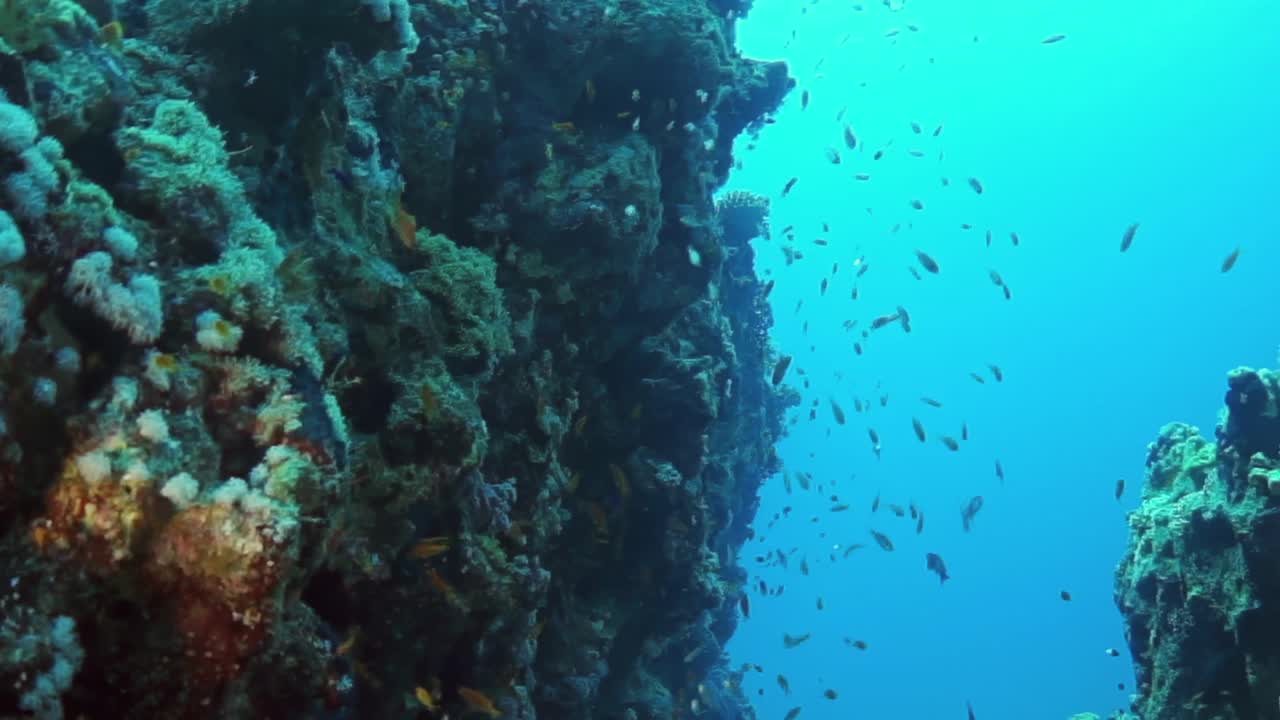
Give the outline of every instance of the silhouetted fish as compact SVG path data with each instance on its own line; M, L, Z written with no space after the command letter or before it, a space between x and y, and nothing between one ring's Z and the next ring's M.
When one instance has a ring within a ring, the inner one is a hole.
M783 355L775 367L772 376L772 382L774 386L779 385L783 380L792 361L792 356L787 355Z
M1235 248L1224 260L1220 269L1221 273L1228 273L1235 265L1241 252L1241 248Z
M962 524L965 531L967 532L971 530L973 520L982 507L984 502L982 496L974 496L962 511Z
M870 533L878 545L885 551L894 551L894 546L890 538L886 535L875 530L869 530Z
M939 273L940 268L937 262L930 256L926 253L916 248L915 253L921 265L925 270L933 274Z
M1120 252L1123 253L1127 251L1131 246L1137 231L1139 227L1139 223L1132 223L1126 230L1122 238L1120 248Z
M950 578L945 563L939 554L933 553L926 553L927 569L937 574L940 580L940 585Z

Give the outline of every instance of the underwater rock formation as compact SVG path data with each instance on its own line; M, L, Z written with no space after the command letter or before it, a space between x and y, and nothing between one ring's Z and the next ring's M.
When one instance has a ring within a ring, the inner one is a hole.
M1129 551L1117 571L1116 599L1127 623L1129 644L1137 665L1138 686L1133 709L1145 720L1234 720L1280 718L1280 581L1280 389L1280 373L1242 368L1229 373L1225 407L1212 442L1195 428L1181 423L1167 425L1149 447L1143 503L1130 517L1131 539Z
M748 62L733 51L733 17L747 11L747 0L469 0L127 0L27 0L0 4L0 574L6 583L0 644L0 713L139 718L391 718L476 712L520 718L665 718L694 705L715 718L753 717L720 650L733 631L744 572L737 562L790 400L767 385L769 314L748 241L767 230L767 204L748 194L711 201L729 172L731 140L773 108L792 85L782 64Z

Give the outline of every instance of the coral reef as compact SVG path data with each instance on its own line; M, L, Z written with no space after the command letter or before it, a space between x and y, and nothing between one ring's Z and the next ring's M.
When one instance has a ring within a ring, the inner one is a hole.
M1274 638L1280 630L1280 582L1276 570L1280 554L1280 373L1242 368L1229 373L1225 407L1212 442L1195 428L1184 424L1168 424L1149 447L1143 503L1130 517L1131 545L1117 572L1117 602L1127 622L1129 643L1137 665L1139 683L1133 709L1145 720L1217 720L1280 718L1280 658Z
M767 385L769 314L748 241L767 232L767 202L746 194L711 200L728 175L732 138L757 124L792 86L783 64L748 62L733 51L733 19L750 5L744 0L337 0L92 1L0 2L0 575L10 588L0 601L0 715L146 718L395 718L483 713L522 718L668 718L695 705L718 718L754 717L720 649L734 630L743 571L736 562L791 399Z

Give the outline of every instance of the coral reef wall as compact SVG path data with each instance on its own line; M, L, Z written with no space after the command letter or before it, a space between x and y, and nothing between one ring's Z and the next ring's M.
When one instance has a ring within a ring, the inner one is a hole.
M757 124L792 86L784 65L746 61L733 51L732 25L749 0L0 0L0 579L0 713L46 717L217 718L376 718L458 716L593 718L752 717L720 649L735 627L744 572L737 562L762 480L778 468L773 452L788 401L767 383L769 315L747 241L767 230L767 204L742 193L711 201L729 171L732 138Z
M1211 442L1195 428L1181 423L1166 426L1149 449L1143 503L1130 517L1131 546L1117 572L1117 601L1127 623L1129 643L1137 665L1139 685L1133 709L1145 720L1273 720L1280 717L1280 506L1280 373L1242 368L1229 373L1225 410Z

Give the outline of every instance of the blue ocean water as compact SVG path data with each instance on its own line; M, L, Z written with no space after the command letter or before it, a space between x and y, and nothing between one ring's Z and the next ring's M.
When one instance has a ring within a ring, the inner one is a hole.
M760 269L774 279L775 345L795 360L787 379L805 398L781 453L790 473L811 472L816 487L787 494L780 476L764 487L755 540L742 551L753 581L786 588L778 598L752 593L752 614L731 642L732 661L760 664L743 685L763 719L779 718L799 705L805 718L962 718L970 701L979 720L1064 718L1081 711L1104 713L1126 706L1134 683L1121 619L1112 600L1113 572L1127 541L1126 511L1139 503L1147 444L1167 421L1192 421L1211 437L1231 367L1277 363L1280 250L1280 92L1280 6L1270 3L908 0L900 9L878 2L758 0L738 27L740 47L751 57L787 60L800 84L758 139L741 138L731 186L771 196L773 239L758 242ZM911 334L894 325L874 331L855 355L861 329L901 304L912 314ZM884 503L917 504L926 515L926 528L869 507L878 493ZM963 532L959 511L976 494L986 499L971 532ZM925 566L928 551L944 557L952 578L943 586ZM971 434L956 453L937 438L960 435L962 422ZM938 275L919 270L917 248L938 260ZM786 569L755 558L779 550L791 554ZM1140 223L1130 250L1120 253L1121 237L1131 223ZM860 146L851 152L841 139L844 122L854 129ZM890 535L895 551L876 548L870 528ZM799 647L784 649L782 634L813 636ZM1008 282L1011 301L988 278L993 268ZM857 258L869 265L852 300ZM883 459L872 454L869 426L881 437ZM781 249L788 244L804 254L789 266ZM830 398L846 411L847 424L834 422ZM924 445L912 433L913 416L928 430ZM1221 263L1238 248L1238 264L1225 274ZM853 509L832 514L833 494ZM987 364L1002 368L1005 382L993 382ZM1120 502L1112 494L1120 477L1128 484ZM1008 477L1002 485L993 472L998 458ZM865 652L848 646L843 638L867 642ZM972 192L968 177L980 178L984 193ZM779 231L794 224L794 244ZM852 542L868 546L841 557ZM855 397L871 407L857 414Z

